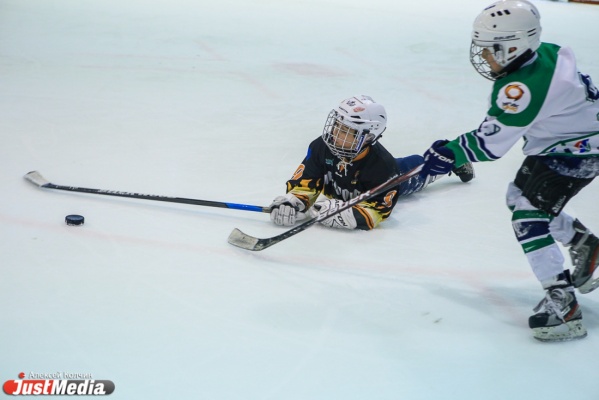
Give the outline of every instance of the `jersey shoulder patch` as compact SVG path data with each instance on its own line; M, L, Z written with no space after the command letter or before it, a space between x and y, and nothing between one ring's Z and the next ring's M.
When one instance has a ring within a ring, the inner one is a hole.
M491 99L491 107L488 112L489 115L495 117L505 126L522 127L529 125L536 119L544 104L546 97L551 86L558 61L559 46L543 43L536 52L536 58L530 63L500 79L495 82Z
M526 110L530 104L531 100L531 91L525 83L521 82L510 82L499 89L496 99L496 106L505 113L510 114L517 114Z

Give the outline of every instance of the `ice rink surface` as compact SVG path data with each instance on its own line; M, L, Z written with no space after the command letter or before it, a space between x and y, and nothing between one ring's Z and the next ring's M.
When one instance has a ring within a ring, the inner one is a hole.
M336 231L318 225L262 252L247 252L226 243L233 227L262 238L284 232L261 213L42 190L25 181L22 175L34 169L58 184L267 206L275 196L285 193L285 184L304 156L309 142L320 135L329 110L346 97L366 93L386 107L390 124L381 142L397 157L423 152L435 139L451 138L477 127L485 115L491 84L476 73L468 62L471 23L488 2L477 0L400 2L388 0L223 1L3 0L0 4L0 186L0 382L16 379L19 373L84 373L116 383L111 399L310 400L443 400L598 399L596 366L599 359L599 291L579 297L589 337L577 342L546 344L534 341L526 321L543 294L513 234L503 194L523 158L519 143L500 161L476 165L477 178L468 185L451 176L398 203L390 219L372 232ZM545 40L574 48L581 70L599 80L599 6L537 0ZM598 184L594 182L569 203L568 211L599 233ZM67 214L85 215L85 226L69 227L63 222Z

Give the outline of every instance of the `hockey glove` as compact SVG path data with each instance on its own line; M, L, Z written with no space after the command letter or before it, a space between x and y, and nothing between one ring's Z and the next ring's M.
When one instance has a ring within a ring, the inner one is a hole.
M353 208L349 208L335 215L320 222L322 224L326 226L335 228L356 229L357 223L353 213ZM332 199L316 202L310 210L311 217L325 216L337 209L344 203L342 200Z
M424 153L424 164L421 173L423 175L443 175L451 172L455 164L455 155L450 149L444 146L449 142L446 140L438 140L432 144L430 148Z
M279 196L275 198L270 206L271 210L270 217L272 222L273 222L277 225L287 226L294 225L296 221L303 220L305 217L304 211L305 207L304 203L292 194L288 193L284 196Z

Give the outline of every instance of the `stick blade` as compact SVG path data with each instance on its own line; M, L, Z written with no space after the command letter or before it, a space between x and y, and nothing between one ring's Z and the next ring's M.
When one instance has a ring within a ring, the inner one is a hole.
M228 243L241 248L254 251L256 248L259 239L248 235L244 233L239 229L235 228L230 234L228 238Z
M244 233L240 230L236 228L231 232L228 238L228 243L243 249L248 250L255 251L259 251L264 249L274 244L271 240L267 239L260 239Z
M31 171L24 176L25 179L39 187L43 187L49 184L50 182L45 179L38 171Z

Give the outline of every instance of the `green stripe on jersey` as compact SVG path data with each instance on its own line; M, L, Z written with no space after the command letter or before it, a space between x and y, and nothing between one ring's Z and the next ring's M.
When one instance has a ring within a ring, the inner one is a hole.
M483 152L478 143L478 141L475 135L476 130L473 131L469 132L462 135L466 140L466 145L467 149L473 153L475 157L475 161L494 161L490 158ZM467 162L472 161L467 157L466 150L461 146L459 138L449 142L446 146L448 148L454 153L455 157L455 166L459 167Z

